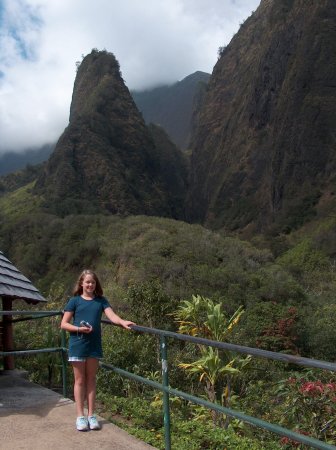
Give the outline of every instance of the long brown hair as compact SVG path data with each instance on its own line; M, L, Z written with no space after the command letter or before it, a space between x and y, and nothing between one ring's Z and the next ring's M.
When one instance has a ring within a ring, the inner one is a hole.
M96 273L91 270L87 269L83 270L78 279L75 285L73 290L73 294L74 296L83 294L83 281L85 276L87 275L91 275L94 279L96 283L95 292L94 290L94 295L98 297L102 297L103 295L103 290L101 286L100 282L96 274Z

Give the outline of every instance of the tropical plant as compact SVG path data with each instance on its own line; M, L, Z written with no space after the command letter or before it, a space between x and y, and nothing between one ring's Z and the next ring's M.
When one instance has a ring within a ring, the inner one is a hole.
M230 403L231 389L231 377L238 374L250 362L250 357L240 358L233 355L232 352L202 345L197 346L200 358L195 361L187 363L180 363L178 366L187 371L190 375L197 374L200 382L204 384L204 388L207 396L211 402L217 402L224 406L228 407ZM174 314L175 319L179 326L179 332L196 336L200 336L219 341L226 341L234 326L238 323L241 316L245 311L240 306L230 318L222 311L222 305L214 303L211 299L203 297L199 295L193 295L191 301L184 301ZM211 411L214 425L218 424L223 425L222 415L215 411ZM229 421L227 416L224 426L228 426Z

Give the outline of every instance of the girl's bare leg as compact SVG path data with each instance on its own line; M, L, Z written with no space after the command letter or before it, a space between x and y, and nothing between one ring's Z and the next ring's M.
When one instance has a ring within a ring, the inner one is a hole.
M86 394L86 362L79 362L77 361L72 363L74 375L74 395L76 406L77 417L84 416L84 405Z
M88 407L88 416L93 415L95 410L96 390L96 376L99 363L98 359L94 358L88 358L86 361L86 391Z

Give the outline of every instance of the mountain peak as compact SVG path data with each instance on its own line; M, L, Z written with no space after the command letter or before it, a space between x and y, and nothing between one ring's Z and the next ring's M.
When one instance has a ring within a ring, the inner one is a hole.
M139 214L171 216L172 210L176 211L175 205L171 204L170 188L161 171L160 153L155 145L154 140L121 77L118 63L113 54L103 51L94 50L85 57L80 65L76 76L70 112L70 122L58 142L54 151L46 165L44 173L37 181L35 190L43 195L46 200L46 207L60 214L104 212L115 214Z

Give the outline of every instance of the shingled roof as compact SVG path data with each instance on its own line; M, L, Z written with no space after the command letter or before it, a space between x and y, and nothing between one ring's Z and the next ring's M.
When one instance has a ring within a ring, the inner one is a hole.
M5 257L0 250L0 297L5 297L15 299L20 299L24 300L29 303L45 302L46 300L26 277Z

